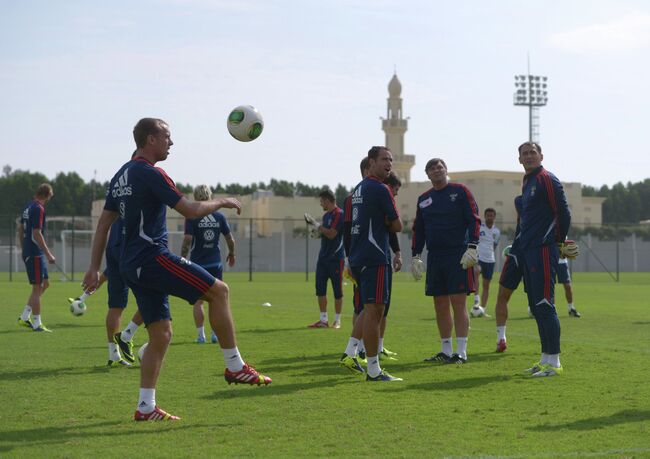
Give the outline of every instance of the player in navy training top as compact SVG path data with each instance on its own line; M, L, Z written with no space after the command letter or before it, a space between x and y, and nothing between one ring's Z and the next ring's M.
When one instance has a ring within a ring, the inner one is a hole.
M518 148L519 160L525 170L522 189L522 206L520 216L520 227L519 244L527 293L530 307L537 322L541 342L542 354L540 361L526 371L538 377L553 376L563 373L559 358L560 350L560 324L554 302L554 286L559 253L558 246L564 243L570 226L571 216L566 197L561 182L551 173L542 167L543 156L541 146L532 142L525 142Z
M123 221L123 241L120 259L120 270L135 296L149 335L149 342L141 364L140 395L134 418L139 421L179 419L156 407L155 387L172 334L168 295L178 296L193 304L201 297L209 302L211 326L217 330L226 365L224 376L228 383L268 384L272 381L244 362L238 350L230 308L228 286L211 275L204 269L170 252L167 246L166 206L172 207L186 218L200 218L223 207L241 209L240 202L233 198L217 199L205 202L191 202L183 196L166 173L154 164L166 159L173 144L168 124L158 118L143 118L136 125L133 132L137 150L135 158L121 167L110 183L110 188L103 211L99 219L92 247L90 266L84 277L83 286L86 291L94 291L98 282L98 272L110 226L119 216Z
M442 159L434 158L427 162L425 172L431 181L433 187L418 198L416 216L413 226L412 241L412 257L419 257L426 245L428 252L426 278L426 296L433 296L437 322L443 351L424 361L462 364L466 362L467 356L466 350L469 327L469 318L466 306L466 296L475 291L474 278L472 266L478 261L476 251L481 223L476 202L470 190L462 184L449 182L446 163ZM457 352L453 354L452 333L454 327L456 332Z
M48 271L44 260L44 256L51 265L57 260L47 245L44 236L46 222L44 205L53 197L53 190L50 184L44 182L37 189L33 200L25 206L21 216L21 222L18 228L18 240L21 245L23 262L24 261L29 282L32 286L31 293L21 315L18 320L19 325L26 327L38 332L51 332L48 328L43 325L41 319L41 297L49 285Z
M385 307L390 297L390 285L389 272L391 268L390 250L388 232L401 232L402 224L393 197L389 189L383 182L391 171L393 158L389 149L385 147L373 147L368 151L369 165L369 176L363 179L355 188L352 194L350 252L348 258L352 273L359 286L361 300L364 305L363 335L368 361L367 381L389 381L400 380L381 370L378 353L380 326Z
M333 290L335 303L335 319L333 323L333 328L338 329L341 325L340 320L343 300L342 281L344 266L343 234L344 220L343 210L337 206L334 194L331 190L324 190L319 194L320 204L325 212L322 218L321 225L306 213L306 219L321 238L321 245L317 262L315 287L320 313L320 319L307 327L312 328L329 328L327 308L327 282L331 282Z
M181 257L186 257L191 250L190 261L202 267L219 280L223 280L223 268L219 243L220 235L225 237L229 250L226 260L231 268L235 263L235 241L231 233L230 228L224 215L219 212L214 212L198 219L185 219L185 233L181 253ZM193 306L194 319L197 330L197 343L205 343L204 319L203 300L199 299ZM194 188L193 192L195 201L207 201L211 199L212 195L210 187L206 185L199 185ZM211 343L218 343L216 332L211 330Z

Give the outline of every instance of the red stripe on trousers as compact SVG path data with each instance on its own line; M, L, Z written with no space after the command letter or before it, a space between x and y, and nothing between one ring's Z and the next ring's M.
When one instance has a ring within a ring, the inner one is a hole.
M542 254L544 274L544 297L550 302L551 279L549 253L549 249L547 245L542 248Z
M35 257L33 258L34 262L34 268L35 284L38 285L41 283L41 271L40 262L41 258L39 257Z
M205 282L188 272L182 270L182 269L166 258L162 256L155 257L161 266L176 276L181 278L194 287L203 292L207 291L209 287Z
M383 265L378 267L377 271L377 275L378 279L377 280L376 303L377 304L382 304L383 300L383 296L384 274L385 268Z

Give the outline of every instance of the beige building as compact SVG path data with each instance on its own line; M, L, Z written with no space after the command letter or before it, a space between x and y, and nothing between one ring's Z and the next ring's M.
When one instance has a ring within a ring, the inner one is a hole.
M387 117L382 119L382 129L385 133L385 146L389 148L393 155L393 169L403 183L410 183L410 171L415 163L415 155L404 154L405 148L404 139L408 126L408 119L403 118L401 92L402 88L401 84L395 73L388 84L389 97L387 100Z

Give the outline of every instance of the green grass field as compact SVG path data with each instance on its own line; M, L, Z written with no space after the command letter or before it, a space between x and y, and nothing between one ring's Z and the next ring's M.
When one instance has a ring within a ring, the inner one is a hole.
M60 283L55 272L55 281L44 297L44 323L55 332L41 335L19 327L16 322L30 288L21 275L16 283L1 277L0 316L0 457L305 457L309 456L342 457L650 457L650 399L648 377L650 314L648 307L650 274L622 274L620 283L615 283L605 274L574 274L576 305L584 317L568 318L562 291L558 300L562 329L564 376L533 381L519 374L538 358L539 342L534 320L527 318L523 293L517 291L511 303L507 333L509 348L505 354L494 354L496 336L494 319L472 319L468 348L469 360L467 366L435 366L421 361L440 350L431 299L423 296L423 284L414 282L404 274L396 276L386 346L398 353L399 361L384 364L385 368L405 381L393 383L365 383L336 365L351 330L350 288L346 288L343 328L312 331L305 326L318 318L312 282L306 283L303 274L256 274L252 284L245 275L227 275L240 348L245 359L275 380L269 387L228 386L223 379L223 357L217 346L194 344L195 333L190 306L173 298L174 336L157 389L157 403L183 420L176 423L136 423L131 420L138 399L139 369L106 368L107 353L104 324L106 297L105 288L87 301L90 310L82 318L70 315L65 298L79 295L78 283ZM134 338L139 345L147 340L144 328ZM497 285L494 281L489 309L492 313ZM135 312L132 298L124 318Z

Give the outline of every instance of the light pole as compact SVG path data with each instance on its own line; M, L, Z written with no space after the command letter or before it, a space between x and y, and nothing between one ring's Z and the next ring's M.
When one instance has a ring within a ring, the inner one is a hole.
M538 75L530 75L530 73L526 75L515 75L515 83L514 106L527 106L529 109L529 141L534 142L539 142L539 107L546 106L548 99L547 94L547 77Z

